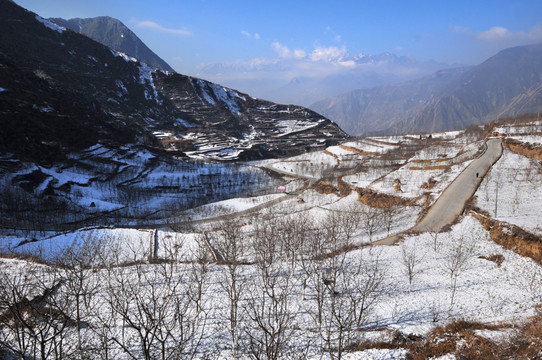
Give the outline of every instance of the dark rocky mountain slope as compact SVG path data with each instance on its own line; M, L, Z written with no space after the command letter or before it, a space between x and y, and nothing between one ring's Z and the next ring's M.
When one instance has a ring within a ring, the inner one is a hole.
M443 131L464 128L469 125L486 123L497 118L538 111L542 108L542 44L505 49L476 67L440 71L431 76L392 86L374 88L351 92L313 104L311 108L333 119L348 132L354 134L425 132Z
M48 19L58 25L67 28L84 35L112 49L123 52L138 59L139 60L146 63L155 68L167 71L174 72L173 68L151 50L127 27L119 20L105 16L91 18L75 18L67 20L60 18L54 18Z
M137 144L156 150L171 150L175 155L224 160L247 159L292 155L333 144L346 138L346 134L333 122L308 109L262 101L206 81L178 74L162 72L122 53L114 51L89 38L45 20L7 0L1 0L0 5L0 71L2 75L0 82L1 123L2 128L0 150L4 154L35 161L55 161L64 154L82 149L98 142L110 146Z

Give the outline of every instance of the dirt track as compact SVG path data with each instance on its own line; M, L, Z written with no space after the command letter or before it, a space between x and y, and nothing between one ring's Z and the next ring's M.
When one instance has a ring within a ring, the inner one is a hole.
M484 153L465 168L461 174L446 188L437 201L433 204L424 218L417 224L408 231L416 232L440 231L444 226L452 224L457 217L462 213L466 202L472 197L485 175L502 154L502 143L501 139L491 139L486 142L487 148ZM399 241L401 235L396 235L374 242L373 245L391 245Z

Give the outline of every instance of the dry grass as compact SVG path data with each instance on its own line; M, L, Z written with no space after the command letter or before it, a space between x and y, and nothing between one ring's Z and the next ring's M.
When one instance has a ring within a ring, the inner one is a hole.
M345 150L352 152L356 154L364 156L365 155L378 155L378 153L374 152L369 152L360 150L353 147L347 146L342 144L338 146Z
M542 241L541 237L528 232L517 226L505 222L501 222L484 215L478 209L474 208L469 210L469 212L473 217L477 219L488 232L493 241L507 249L515 252L522 256L528 257L534 260L540 264L542 264Z
M515 140L507 139L504 143L512 152L526 157L531 159L535 159L542 162L542 147L519 142Z
M319 193L324 194L336 194L337 196L344 197L349 195L352 191L351 186L340 178L339 177L337 185L330 183L326 182L322 180L319 181L313 185L313 189Z
M479 256L479 258L494 262L495 263L496 263L498 267L502 267L501 266L504 260L505 259L503 255L499 254L494 254L487 257L485 256Z
M410 165L409 170L417 171L415 170L445 170L449 168L451 166L447 165L431 165L429 166L425 166L421 167L415 166L411 166Z
M397 196L390 195L377 192L366 188L357 188L356 190L358 193L358 201L364 204L372 207L381 208L387 208L395 206L411 206L411 201L407 199Z
M397 331L393 333L390 341L369 341L351 345L348 351L361 351L371 349L396 349L401 348L407 351L407 360L424 360L448 355L452 355L457 359L467 360L484 359L542 359L542 313L529 319L523 324L516 326L509 324L487 324L475 321L461 320L455 320L443 326L437 327L424 337L413 335L404 335ZM490 339L478 334L476 330L508 331L502 335L509 334L499 339Z

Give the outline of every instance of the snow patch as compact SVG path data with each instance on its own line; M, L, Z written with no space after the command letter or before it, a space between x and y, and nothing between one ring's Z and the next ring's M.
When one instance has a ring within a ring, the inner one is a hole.
M325 121L322 119L316 122L312 121L290 119L288 120L277 120L275 123L280 133L277 137L281 137L290 134L307 130L316 127L320 122Z
M54 23L48 20L43 18L38 15L36 15L36 20L40 22L46 27L59 33L62 33L67 29Z
M235 98L239 96L237 94L234 90L223 87L216 84L211 84L211 87L217 99L226 105L231 112L240 113L240 109Z
M140 73L140 84L145 85L151 86L153 92L154 100L160 105L162 105L162 101L158 97L158 93L153 80L152 75L156 70L145 63L140 63L139 69ZM148 100L152 100L152 96L148 94L147 90L145 90L145 98Z
M123 58L125 61L130 62L137 62L139 61L135 58L130 56L123 52L117 51L112 50L112 53L116 56Z

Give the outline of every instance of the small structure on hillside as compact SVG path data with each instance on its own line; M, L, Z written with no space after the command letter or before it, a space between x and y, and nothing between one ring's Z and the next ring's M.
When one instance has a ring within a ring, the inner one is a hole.
M400 179L395 179L393 185L395 193L396 192L402 192L401 185L402 185Z

